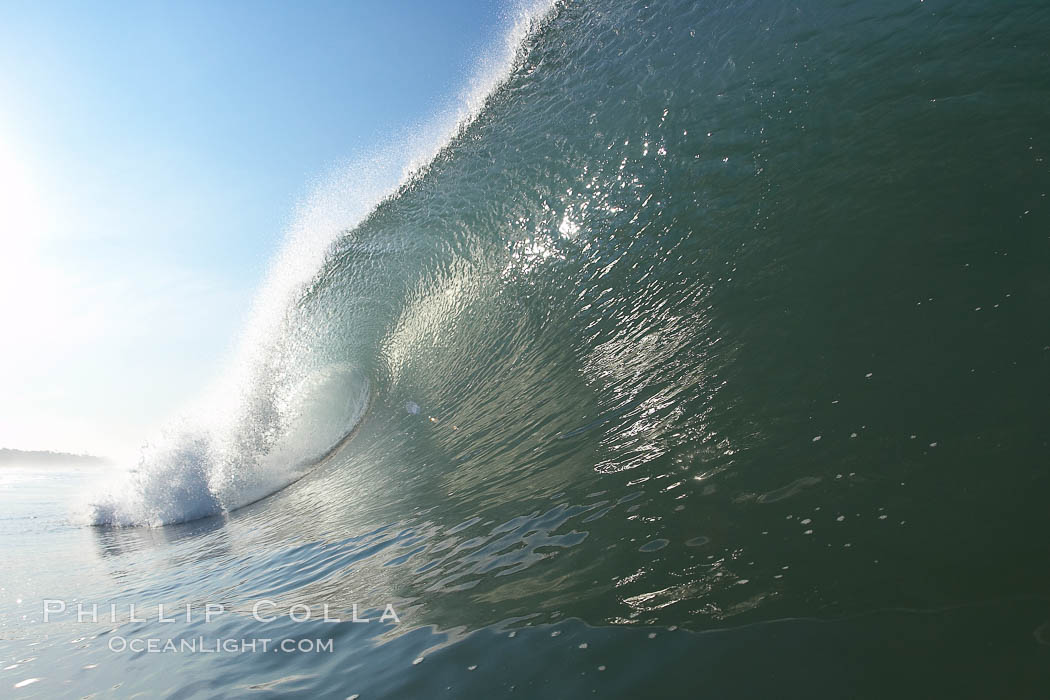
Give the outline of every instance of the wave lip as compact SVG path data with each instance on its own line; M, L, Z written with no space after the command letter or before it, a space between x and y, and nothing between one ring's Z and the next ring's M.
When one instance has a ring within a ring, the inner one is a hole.
M216 515L253 503L289 485L337 450L363 418L371 402L371 384L361 373L349 367L336 365L315 373L297 385L274 417L245 424L241 429L221 436L188 428L169 434L155 445L144 448L137 468L128 472L85 504L85 520L91 525L123 527L139 526L158 527Z
M198 434L184 434L178 436L169 444L157 449L145 448L139 468L128 473L124 480L99 498L87 504L87 520L91 525L123 527L168 525L218 514L223 511L222 504L209 485L208 474L211 461L211 447L208 438Z

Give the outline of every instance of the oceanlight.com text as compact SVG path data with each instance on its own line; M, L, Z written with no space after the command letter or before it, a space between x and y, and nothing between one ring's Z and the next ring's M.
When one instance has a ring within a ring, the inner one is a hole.
M116 653L228 653L332 653L334 649L334 639L296 638L273 639L269 638L216 638L210 639L202 637L186 638L150 638L113 636L109 638L108 646L109 650Z

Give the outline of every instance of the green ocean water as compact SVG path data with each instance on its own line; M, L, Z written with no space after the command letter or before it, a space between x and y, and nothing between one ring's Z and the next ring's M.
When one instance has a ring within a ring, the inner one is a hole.
M161 528L94 528L65 523L45 536L18 520L1 532L10 538L40 537L38 557L4 581L3 631L4 683L40 676L20 694L305 697L1047 697L1050 692L1050 214L1050 5L1039 2L572 2L556 5L526 38L515 68L476 117L424 170L333 243L323 264L279 322L235 434L239 461L211 471L209 447L194 443L173 451L208 487L205 509L191 480L142 498L169 522L220 509L220 515ZM246 508L226 508L238 492L257 494L255 468L291 421L342 412L368 405L350 438L300 480ZM107 650L111 635L303 636L335 640L331 655L138 655ZM222 602L234 612L215 623L42 624L40 600L77 598L138 604ZM398 608L398 623L260 623L248 613L262 599L336 610ZM320 375L325 394L287 414L288 395ZM72 579L56 573L74 549L84 573Z

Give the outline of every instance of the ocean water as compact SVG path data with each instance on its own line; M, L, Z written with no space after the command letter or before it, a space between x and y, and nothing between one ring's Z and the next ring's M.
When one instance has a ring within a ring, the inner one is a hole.
M382 167L351 169L318 197L293 231L245 332L245 347L207 410L153 441L124 477L96 470L9 468L0 473L0 687L5 697L714 697L1050 697L1050 153L1050 5L1040 2L910 0L881 2L597 2L532 7L485 65L461 104L411 143L375 156ZM114 639L290 639L332 645L319 651L157 652L115 649ZM99 606L97 620L76 620L76 603ZM67 607L44 622L45 600Z

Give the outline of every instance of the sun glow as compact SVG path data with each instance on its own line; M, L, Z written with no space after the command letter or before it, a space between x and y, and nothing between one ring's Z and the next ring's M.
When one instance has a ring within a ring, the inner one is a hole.
M0 345L0 373L5 374L17 367L13 354L19 352L20 343L16 340L28 333L36 334L47 329L47 325L42 323L41 301L46 300L53 290L43 273L39 248L49 227L49 215L40 195L36 180L25 162L10 144L10 140L0 131L0 240L3 246L3 253L0 257L0 312L8 341Z
M47 205L39 177L28 160L14 146L8 135L0 131L0 242L3 252L0 256L0 320L3 340L0 344L0 385L3 389L3 401L0 405L0 447L67 449L79 451L90 445L93 432L89 425L65 425L61 435L54 434L54 416L47 406L68 405L67 387L60 370L67 365L90 335L84 330L92 324L77 301L82 299L73 276L48 261L46 249L57 228L54 210Z

